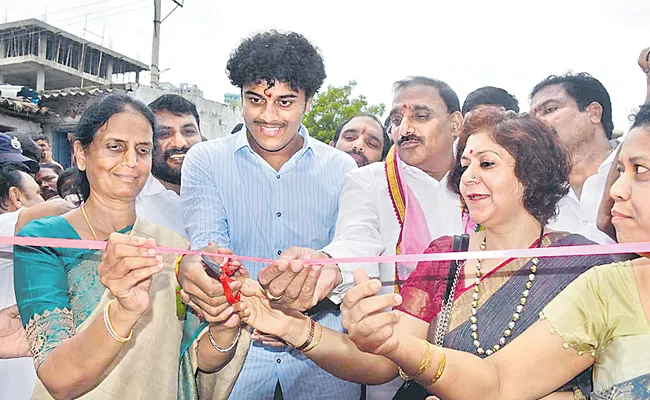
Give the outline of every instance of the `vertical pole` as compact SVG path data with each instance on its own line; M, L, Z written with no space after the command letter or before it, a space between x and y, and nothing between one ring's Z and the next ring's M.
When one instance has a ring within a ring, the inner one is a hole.
M159 88L159 57L160 37L161 15L161 0L154 0L154 26L152 46L151 76L151 86L155 88Z

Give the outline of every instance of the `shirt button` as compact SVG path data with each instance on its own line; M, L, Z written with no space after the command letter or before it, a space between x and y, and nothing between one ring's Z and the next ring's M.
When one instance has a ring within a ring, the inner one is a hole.
M281 359L279 357L276 361L277 363L281 363Z
M280 175L276 175L276 178L279 179L280 179L281 176Z
M282 213L281 215L281 212L277 212L276 215L277 217L281 217Z
M279 255L283 254L282 253L282 250L278 250L277 253Z

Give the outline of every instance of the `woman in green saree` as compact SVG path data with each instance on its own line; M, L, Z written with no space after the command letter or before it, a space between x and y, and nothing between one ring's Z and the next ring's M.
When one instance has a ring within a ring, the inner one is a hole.
M108 240L106 251L28 246L16 246L14 253L16 299L39 377L32 398L37 399L63 398L112 399L177 399L182 325L176 314L176 282L174 272L176 255L156 253L155 246L186 248L187 242L176 233L136 218L135 199L150 175L156 116L142 103L123 95L109 95L88 107L77 126L77 139L74 144L76 161L80 172L79 186L84 202L82 206L63 215L32 221L19 232L19 236L95 240ZM213 351L202 355L217 362L230 356ZM190 375L184 379L191 381L194 376Z

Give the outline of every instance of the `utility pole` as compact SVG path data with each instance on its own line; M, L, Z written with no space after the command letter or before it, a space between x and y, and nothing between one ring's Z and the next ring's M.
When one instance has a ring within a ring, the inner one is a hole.
M159 59L160 37L161 16L162 0L154 0L154 26L153 37L152 50L151 73L151 86L154 88L159 88L159 77L160 73L159 68Z
M159 88L160 72L161 74L159 63L160 35L160 31L161 23L165 21L178 7L183 7L184 0L172 0L176 5L165 17L161 19L162 0L154 0L154 28L152 46L151 78L151 86L155 88Z

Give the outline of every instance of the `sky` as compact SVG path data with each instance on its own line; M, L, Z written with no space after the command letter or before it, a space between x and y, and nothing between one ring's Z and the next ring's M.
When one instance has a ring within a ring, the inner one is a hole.
M389 1L382 0L272 1L248 0L177 0L185 3L162 22L160 56L161 82L197 84L208 100L223 101L223 93L238 93L226 77L225 66L230 54L244 38L268 29L300 32L320 49L324 59L327 77L324 85L341 86L352 80L357 81L356 95L364 94L372 104L383 102L390 109L392 83L407 76L422 75L445 81L456 91L462 103L467 93L486 85L502 87L516 96L523 112L529 109L528 95L534 85L549 75L570 71L590 73L605 85L612 99L615 128L626 132L630 125L628 117L645 100L646 80L636 61L641 49L650 46L650 0L556 0L534 1L506 0L411 0ZM0 22L6 22L35 17L141 61L150 64L153 26L153 0L0 0ZM176 6L172 0L162 0L163 18ZM144 73L140 81L148 83L149 75Z

